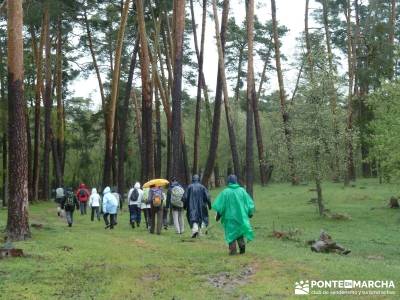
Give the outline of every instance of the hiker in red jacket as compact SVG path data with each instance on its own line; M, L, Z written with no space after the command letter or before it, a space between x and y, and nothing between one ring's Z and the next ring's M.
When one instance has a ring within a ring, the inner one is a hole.
M76 196L79 202L80 209L81 215L86 215L87 203L89 199L90 195L90 193L88 189L85 184L81 183L76 193Z

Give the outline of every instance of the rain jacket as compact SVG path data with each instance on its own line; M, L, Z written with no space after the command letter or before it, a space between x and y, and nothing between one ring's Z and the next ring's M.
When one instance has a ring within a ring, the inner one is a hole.
M254 214L254 202L244 188L237 184L229 184L218 196L212 206L212 207L221 217L221 224L223 225L225 233L225 239L228 244L242 236L246 237L249 241L253 240L254 234L250 224L249 218Z
M128 193L128 205L136 205L140 207L143 199L143 192L140 188L140 183L136 182L133 188L130 189ZM131 196L135 189L138 191L138 199L137 197L136 201L131 201Z
M209 194L207 189L201 184L198 176L193 176L192 184L189 185L185 193L184 198L184 207L187 211L187 218L191 228L195 222L200 225L203 223L208 223L208 212L207 207L211 210L211 203Z
M117 198L111 193L111 189L108 187L106 187L103 192L103 211L104 213L115 214L117 213L118 206L119 204Z
M79 202L87 202L89 199L90 195L89 191L86 186L85 184L81 183L76 193L76 197L78 198ZM81 194L81 189L84 192L82 196Z
M100 205L101 198L99 194L97 192L96 188L93 188L92 191L91 195L89 199L89 206L92 207L99 207Z

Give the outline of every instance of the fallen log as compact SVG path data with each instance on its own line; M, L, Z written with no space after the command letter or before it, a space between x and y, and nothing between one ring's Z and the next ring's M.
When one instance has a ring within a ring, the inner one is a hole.
M339 244L332 240L332 238L329 234L322 230L320 234L319 240L309 241L309 243L312 243L311 247L311 251L319 253L336 253L344 255L350 254L351 250L345 248Z

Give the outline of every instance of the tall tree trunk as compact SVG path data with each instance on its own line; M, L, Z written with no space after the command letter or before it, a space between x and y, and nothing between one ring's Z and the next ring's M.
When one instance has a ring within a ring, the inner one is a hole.
M201 96L204 79L203 69L204 51L205 32L206 16L207 13L206 8L207 1L203 0L203 13L202 20L201 43L201 47L199 52L198 45L194 12L193 1L194 0L190 0L191 11L192 19L192 26L194 38L196 53L200 52L199 53L198 58L198 75L197 92L196 105L195 122L194 141L194 145L193 162L192 171L194 175L198 173L199 145L200 129L201 105Z
M44 14L46 20L45 23L44 37L45 41L44 43L45 47L45 78L46 86L45 84L44 103L45 114L44 119L44 144L43 163L42 200L49 200L50 178L50 162L51 140L50 130L51 124L52 100L52 93L51 52L50 27L49 8L47 3Z
M171 131L169 130L167 130L167 159L166 174L166 178L171 178L171 158L172 154L171 147Z
M55 182L57 187L59 187L63 186L63 183L61 165L60 156L59 156L57 144L57 138L54 136L52 128L50 126L51 151L52 150L54 166L54 170L56 182Z
M212 122L212 118L210 105L208 93L208 88L205 79L203 68L200 73L201 81L201 87L203 91L205 104L206 115L209 126ZM199 51L197 36L197 32L194 12L193 1L191 1L192 28L194 39L195 48L196 56L198 61L198 65L200 65L200 61L201 51ZM201 39L200 43L202 48L205 40L204 36L206 27L207 7L207 0L202 0L202 26ZM203 54L203 63L204 61L204 52Z
M7 144L8 146L7 128L8 124L7 119L7 114L8 110L7 106L7 99L5 96L5 86L6 76L3 70L3 67L0 67L0 93L1 101L0 103L3 109L2 111L3 113L2 120L3 118L2 131L3 129L2 142L2 198L3 202L2 203L3 207L7 206L8 192L8 179L7 172L8 168L7 167L8 157ZM5 63L4 58L3 44L0 40L0 64Z
M334 152L333 175L333 179L336 183L340 177L340 160L339 155L340 151L339 140L339 129L337 119L337 94L334 82L334 78L336 73L333 63L333 55L331 47L331 40L329 28L328 9L328 5L327 0L322 1L323 7L323 20L324 24L326 45L328 54L329 72L330 98L330 107L331 107L334 136Z
M219 30L219 23L216 4L215 0L211 3L213 4L213 9L216 35L218 52L219 64L219 68L221 76L223 95L224 93L224 105L225 109L228 132L231 150L234 169L234 171L238 178L241 179L240 165L238 152L237 147L235 130L233 124L230 106L229 103L229 98L226 77L225 72L224 55Z
M321 154L320 145L320 118L321 120L320 111L320 107L317 107L315 110L314 116L316 120L314 130L316 133L314 144L314 177L316 185L317 197L317 202L320 216L322 216L324 212L324 208L322 195L321 176L321 165L320 152ZM311 86L312 90L316 88L316 85L314 73L314 65L309 34L308 17L309 4L309 0L306 0L305 11L305 38L307 54L307 59L309 70L309 74ZM320 106L320 99L313 99L313 102L318 101L318 104L311 104L316 106ZM313 97L319 97L318 95Z
M28 210L28 182L27 139L25 114L26 106L24 99L24 71L23 48L23 15L22 0L15 0L13 1L8 1L7 10L8 21L7 19L8 36L7 40L8 46L8 111L9 125L8 129L9 133L9 159L13 162L9 166L9 198L6 234L8 240L13 241L23 240L30 237Z
M32 163L32 143L30 125L30 111L28 107L26 107L26 125L27 137L28 165L28 201L32 201L31 200L33 196L32 192L33 190L33 184ZM34 84L30 86L33 87Z
M92 58L93 66L95 70L100 92L102 106L102 110L105 112L106 99L105 96L104 89L101 77L100 72L99 66L98 66L96 57L93 44L91 31L90 29L89 22L87 16L86 8L84 6L84 18L85 24L88 43L89 48ZM105 114L105 118L106 120L106 116Z
M137 38L135 44L131 59L128 75L127 85L126 86L123 104L122 108L120 112L119 126L118 145L118 180L117 184L119 193L123 194L125 187L125 159L127 139L126 133L127 121L129 109L129 103L132 91L133 77L136 64L137 54L139 47L139 38Z
M142 151L143 155L142 160L142 164L144 180L146 181L154 177L154 157L153 153L154 149L153 147L152 116L152 87L149 68L150 62L145 25L143 2L142 0L136 0L137 17L140 40L140 63L141 69L142 91Z
M397 9L396 4L396 0L391 0L391 13L389 21L390 30L389 33L389 42L392 48L392 57L393 65L390 74L389 78L392 79L395 72L395 67L396 69L395 62L395 46L394 41L396 22Z
M254 117L254 113L253 109L256 102L256 98L254 78L253 46L254 34L254 0L247 0L246 3L246 23L247 29L248 51L248 58L247 81L247 95L246 118L246 189L249 194L253 197L254 164L253 159L254 128L254 122L253 124Z
M7 172L8 168L7 169L8 163L8 153L7 148L8 144L7 142L8 140L6 130L3 134L2 141L3 139L2 146L2 174L3 178L2 183L2 192L3 190L2 199L3 201L1 206L6 207L8 203L8 176Z
M203 175L202 182L204 185L208 185L212 172L213 172L217 156L218 145L221 115L222 95L222 84L221 80L222 76L220 71L221 67L218 65L218 71L216 89L216 93L214 103L214 112L211 131L209 151L207 160ZM227 24L229 12L229 0L224 0L223 4L221 25L220 34L220 40L223 52L225 51L225 47ZM220 62L217 64L220 65Z
M57 102L57 133L56 137L57 143L58 161L60 165L60 170L61 174L60 183L62 185L64 184L63 179L64 167L64 163L63 165L65 155L64 150L64 106L62 96L62 42L62 18L60 14L57 19L57 42L56 65L56 96Z
M296 175L295 163L294 158L292 146L290 125L289 122L289 114L286 108L286 96L284 87L282 71L280 57L280 43L277 28L276 7L275 0L271 0L272 22L275 53L276 66L279 88L280 104L280 108L282 116L283 122L284 132L286 145L288 153L289 169L290 177L292 185L297 185L299 180Z
M273 48L269 48L268 54L265 62L260 80L258 91L256 95L253 100L254 121L256 137L257 146L259 163L260 174L260 178L262 186L265 186L268 182L270 178L267 176L268 170L268 166L266 160L266 156L264 148L262 133L260 118L259 111L259 101L262 89L263 84L265 80L266 75L266 70L269 63L270 58L270 54Z
M183 42L183 38L185 22L185 0L174 0L174 12L175 16L174 25L174 54L173 77L174 77L172 91L172 126L171 130L172 162L172 176L182 182L187 182L185 171L182 148L182 141L183 137L181 133L182 129L181 115L182 91L182 74Z
M358 127L359 135L362 164L362 173L363 177L371 177L371 165L369 161L369 148L368 141L369 137L368 130L368 108L366 102L366 94L368 91L368 79L363 79L361 75L367 68L367 60L363 58L364 54L362 52L362 39L361 37L359 7L358 0L353 0L355 16L354 36L352 42L352 50L353 72L354 79L353 80L353 104L358 103L352 107L357 109L357 113L353 115L357 117L359 125ZM352 171L352 176L349 180L355 180L355 171Z
M240 86L242 72L242 70L244 51L244 47L241 47L239 50L238 64L237 69L238 69L237 74L235 89L235 104L239 104Z
M112 167L113 160L114 162L113 151L115 154L115 150L113 150L114 140L118 138L114 136L114 132L116 112L120 74L121 58L123 42L129 9L130 0L125 0L124 3L123 12L121 18L120 27L118 31L117 41L115 51L115 60L112 75L111 97L107 109L107 121L106 132L105 151L104 172L103 185L106 186L110 185L111 179L111 169L109 165L110 163Z
M39 45L39 49L33 51L37 53L36 60L36 75L35 98L35 108L34 131L34 143L33 166L33 196L32 200L36 202L39 198L39 188L40 166L40 151L41 129L41 124L40 120L41 114L41 94L43 86L43 77L42 73L43 69L43 52L45 32L46 24L45 25L46 19L44 14L43 16L41 30L40 40ZM33 27L30 28L32 36L34 33L34 29ZM35 49L36 47L35 43L34 45Z
M272 47L269 47L263 67L260 79L259 85L256 96L256 100L259 101L261 95L262 89L266 79L266 73L268 65L269 65L271 53L272 51Z
M139 103L136 95L136 91L134 87L133 86L131 94L133 102L135 113L135 129L137 140L137 144L139 148L139 153L141 158L145 156L144 155L142 145L142 130L141 123L142 125L141 114L140 115L141 108L139 107ZM144 162L142 160L141 162L141 172L140 179L143 183L144 179L143 166Z
M112 159L111 163L112 175L112 186L116 188L118 184L118 160L117 162L118 156L117 158L118 152L118 141L120 124L119 113L120 109L116 109L116 118L114 127L112 151Z
M171 93L173 79L172 62L171 63L172 57L172 52L171 45L168 43L169 39L167 39L167 34L166 36L165 28L162 28L161 33L164 47L164 51L166 58L166 63L168 74L168 88L166 92L169 96ZM167 23L167 21L164 22ZM166 16L165 19L167 18Z
M355 172L353 154L353 143L352 139L353 129L353 91L354 69L352 37L351 24L351 5L350 0L347 0L346 4L345 13L347 28L347 45L348 67L348 75L349 79L348 86L348 92L347 115L346 138L346 166L345 185L348 185L350 181L354 178Z
M155 161L155 176L158 178L162 177L161 176L162 160L162 143L161 136L162 138L161 129L161 122L160 107L161 105L158 93L156 88L155 93L155 114L156 118L155 122L156 132Z

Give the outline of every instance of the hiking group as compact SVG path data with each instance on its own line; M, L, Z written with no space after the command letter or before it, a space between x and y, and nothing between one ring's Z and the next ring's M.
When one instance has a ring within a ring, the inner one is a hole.
M169 224L173 225L177 234L183 234L185 230L184 219L184 211L191 230L191 237L195 238L207 233L209 222L209 210L213 209L216 213L216 222L221 221L225 234L225 240L229 246L229 255L237 254L237 244L241 254L245 253L245 239L250 242L254 236L250 222L254 212L254 204L252 199L245 189L239 185L235 175L229 175L226 188L218 195L212 205L208 189L200 183L199 175L193 175L191 184L185 188L174 178L169 182L163 179L155 179L145 183L142 189L140 183L136 182L127 194L127 200L129 212L129 223L132 228L140 227L143 213L146 229L151 233L160 235L163 227L167 231ZM80 210L81 215L87 215L87 205L91 210L91 221L100 220L102 214L106 229L113 229L117 224L117 215L122 209L124 198L113 189L105 186L101 197L96 188L92 188L91 193L85 184L81 183L74 193L71 187L65 189L61 187L56 189L57 212L59 216L65 216L69 227L72 227L75 208Z

